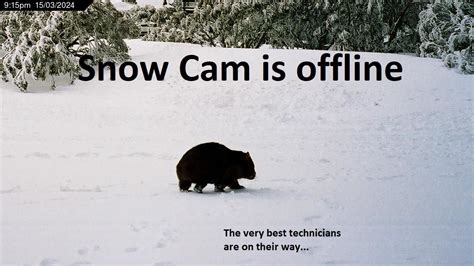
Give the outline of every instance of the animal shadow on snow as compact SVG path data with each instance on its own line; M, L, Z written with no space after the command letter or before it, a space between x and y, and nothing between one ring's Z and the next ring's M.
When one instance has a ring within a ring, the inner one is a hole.
M269 188L249 188L247 187L243 189L233 190L226 188L224 192L214 192L213 186L208 186L200 193L195 192L191 190L187 192L178 192L184 194L188 194L194 196L201 197L199 196L208 197L233 196L233 194L244 195L250 195L253 197L260 197L277 196L281 196L282 191Z

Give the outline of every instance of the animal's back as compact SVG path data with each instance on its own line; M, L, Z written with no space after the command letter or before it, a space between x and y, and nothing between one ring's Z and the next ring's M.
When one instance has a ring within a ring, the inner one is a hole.
M206 178L215 178L220 175L221 175L224 170L227 161L228 163L231 150L222 144L212 142L210 143L206 143L200 144L192 148L183 155L177 166L177 175L180 180L187 179L195 181Z

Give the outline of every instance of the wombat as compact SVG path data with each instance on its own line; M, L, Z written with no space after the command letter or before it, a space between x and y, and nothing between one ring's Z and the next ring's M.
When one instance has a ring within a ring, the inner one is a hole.
M181 191L188 191L192 183L196 184L193 190L201 194L203 189L208 183L215 184L215 192L223 192L228 185L232 189L241 189L245 188L238 183L238 179L243 178L250 179L254 179L256 175L253 162L248 152L246 153L239 151L232 150L221 144L217 143L203 143L192 148L183 155L176 168L179 181L179 187Z

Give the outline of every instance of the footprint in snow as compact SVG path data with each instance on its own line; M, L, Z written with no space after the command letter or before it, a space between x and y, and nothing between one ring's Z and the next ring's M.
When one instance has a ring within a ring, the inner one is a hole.
M88 265L92 265L92 263L85 261L77 261L79 262L75 262L69 265L74 266Z
M307 250L308 254L312 255L316 253L318 253L324 248L321 246L308 246L306 252Z
M377 178L380 180L391 180L396 179L402 177L401 175L394 175L392 176L385 176Z
M87 255L90 251L93 252L97 252L101 249L100 248L99 246L95 246L92 248L84 248L86 247L78 249L77 252L80 255ZM79 263L83 263L85 262L77 262ZM89 264L87 261L86 263Z
M88 249L84 248L80 249L77 251L79 255L86 255L88 253Z
M126 156L129 157L152 157L153 155L149 153L143 152L132 152L134 153L130 153Z
M158 242L155 246L155 248L164 248L165 246L166 245L160 242Z
M102 192L102 189L98 186L97 186L94 188L71 188L68 186L60 186L60 191L63 192Z
M141 222L143 223L135 224L131 224L130 226L131 230L135 232L139 232L146 229L148 227L148 223L146 222Z
M306 217L305 216L304 221L311 221L316 219L320 219L323 217L319 215L313 215L311 216Z
M0 190L0 194L4 194L15 193L19 191L20 191L20 186L14 186L13 188L5 190Z
M374 181L374 180L377 181L388 181L396 179L402 177L401 175L392 175L394 176L389 176L373 177L366 177L367 180Z
M337 202L326 199L324 199L324 198L320 200L330 209L345 209Z
M323 262L323 264L340 265L338 264L359 264L356 262L352 261L336 260L330 260L328 261Z
M124 252L129 253L135 252L139 249L135 247L130 247L124 250L126 251Z
M159 158L157 159L164 160L174 160L178 159L177 157L167 154L163 154L156 156Z
M84 153L78 153L74 156L76 157L83 158L95 157L93 158L98 157L98 154L96 153L82 152Z
M46 258L42 260L39 265L42 266L59 266L60 264L58 260L50 258Z
M169 262L159 262L152 264L155 266L167 266L174 265L173 263Z
M39 158L43 158L45 159L50 158L50 155L46 153L36 152L28 154L24 157L28 158L32 157Z

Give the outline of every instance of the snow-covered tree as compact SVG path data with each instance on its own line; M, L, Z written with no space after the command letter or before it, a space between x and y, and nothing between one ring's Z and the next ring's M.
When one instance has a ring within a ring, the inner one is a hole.
M474 45L474 22L473 18L474 12L474 6L469 3L453 3L449 4L443 3L438 3L429 6L420 13L420 20L418 25L418 29L421 41L420 50L420 56L429 57L441 58L447 67L454 68L458 68L462 73L474 74L473 43Z
M207 1L200 1L198 6L192 14L185 13L179 5L172 8L160 9L151 16L151 21L156 23L158 27L146 36L146 40L182 42L189 42L212 46L254 48L266 43L280 48L326 49L331 48L343 50L366 51L414 52L417 50L418 36L416 29L419 9L423 4L417 4L409 0L384 0L330 1L326 0L304 1L300 0L288 1L247 1L252 3L246 4L241 1Z
M4 42L6 37L6 35L4 31L6 26L7 18L7 12L0 12L0 44Z
M5 54L0 59L0 74L5 81L12 79L15 85L19 87L22 91L26 91L28 87L28 78L43 80L50 76L52 81L51 88L55 87L54 77L67 74L71 75L71 80L75 79L79 73L78 62L78 57L87 54L94 56L96 61L107 60L121 61L128 58L128 48L122 39L138 33L138 28L132 23L127 22L120 13L109 3L94 2L85 12L62 12L58 11L46 12L12 12L8 14L5 30L5 39L1 46Z
M155 23L157 27L153 29L151 29L149 33L144 36L144 40L152 41L175 42L184 42L197 43L187 37L185 33L189 30L188 22L189 18L184 11L180 7L174 6L168 6L164 8L158 9L150 17L150 21L145 21Z
M270 18L271 22L268 41L274 47L294 48L313 49L327 49L330 45L330 29L327 22L329 14L327 9L324 4L318 3L299 3L294 3L281 5L274 13L273 17Z
M419 14L420 19L418 25L418 32L421 40L420 51L420 56L425 57L433 57L438 58L442 57L448 48L447 41L453 26L451 22L451 13L454 12L453 6L446 4L435 4L429 6Z
M60 38L61 31L58 27L59 20L63 19L64 13L57 12L31 13L35 19L28 23L22 13L15 13L11 15L8 26L6 28L6 41L2 48L7 52L2 58L2 63L3 67L2 75L5 80L10 76L13 77L13 81L22 91L26 91L28 85L27 76L30 75L35 79L45 80L47 75L51 76L55 76L68 73L76 73L77 69L74 58L68 51L64 43L56 41ZM52 88L56 87L53 78ZM17 34L18 30L23 30Z
M125 12L126 17L127 17L137 23L148 22L152 21L153 20L155 15L159 12L159 9L158 9L151 5L148 5L142 6L137 5Z
M278 10L277 11L278 6L273 6L258 4L252 6L239 4L233 4L231 10L231 15L234 20L229 22L231 23L227 38L226 37L227 46L245 48L258 48L265 43L269 43L270 38L269 33L272 29L274 25L273 21Z
M217 4L215 5L205 5L196 10L193 14L189 25L190 29L190 33L192 36L203 44L214 46L228 47L232 47L229 42L229 36L234 24L239 20L239 18L232 16L240 14L230 5L222 4Z
M363 3L358 4L347 1L348 2L343 1L330 7L330 14L327 21L331 34L335 48L341 50L364 51L383 51L384 37L387 31L382 19L382 15L379 8L368 8L367 4Z
M417 30L417 26L419 18L418 16L421 9L426 3L417 2L417 3L411 0L384 0L382 9L383 23L385 24L388 31L385 36L384 45L384 51L391 52L406 52L415 53L419 45L419 39Z

